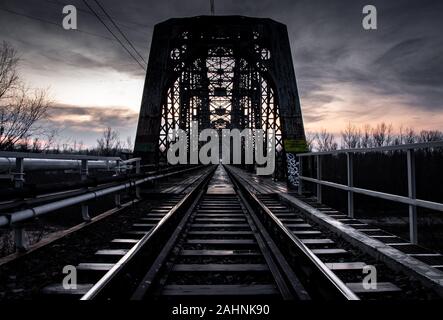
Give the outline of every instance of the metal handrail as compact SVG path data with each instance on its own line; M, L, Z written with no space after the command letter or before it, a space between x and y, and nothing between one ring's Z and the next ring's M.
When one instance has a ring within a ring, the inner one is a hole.
M438 211L443 211L443 203L434 202L425 200L417 199L413 199L403 196L375 191L361 188L353 187L349 187L349 186L332 182L308 177L300 176L301 179L310 182L345 191L349 191L360 194L377 198L415 206Z
M52 159L38 159L24 158L23 169L28 172L32 171L57 170L69 170L80 169L83 160ZM118 160L89 160L88 165L89 169L107 169L114 168L118 166ZM0 158L0 170L11 172L17 169L16 159L23 159L21 158Z
M321 152L316 152L302 153L296 155L299 157L317 156L324 155L333 155L351 153L363 153L372 152L395 151L405 151L415 149L439 148L443 148L443 141L436 141L434 142L418 143L390 146L386 146L370 148L363 148L341 149L336 150Z
M122 159L119 157L110 157L98 156L86 155L64 154L55 154L35 153L13 152L4 151L0 151L0 158L11 158L34 159L43 159L66 160L94 160L111 161L115 161Z
M111 194L112 194L135 187L146 182L155 180L186 172L188 171L195 170L195 168L190 168L179 171L161 174L159 175L151 176L110 187L95 191L88 192L84 194L56 201L46 204L34 207L0 215L0 226L7 226L45 214L64 208L74 205L76 205Z
M122 159L119 157L107 157L84 155L62 154L52 154L30 153L14 152L0 151L0 169L2 165L2 159L7 159L6 169L10 171L14 169L10 167L11 163L11 160L14 159L15 165L14 171L10 174L14 181L14 185L16 189L21 189L24 185L25 167L28 167L39 170L46 170L75 169L79 167L83 181L87 178L89 166L93 160L95 168L105 168L109 170L111 167L116 169L118 172L122 169L121 165ZM137 170L140 169L139 161L138 159Z
M122 161L122 164L129 164L135 162L139 162L143 159L139 158L133 158L126 160Z
M443 141L433 142L371 148L334 150L329 152L314 152L297 154L299 161L299 180L298 191L299 195L303 195L303 181L310 182L317 185L317 189L316 193L318 202L322 203L322 186L325 186L345 191L347 192L348 204L348 216L354 218L354 193L405 204L409 205L409 219L410 239L411 243L418 244L417 215L417 207L425 208L438 211L443 211L443 203L429 201L416 198L416 182L415 153L415 149L438 148L443 147ZM408 197L378 191L354 187L354 171L353 158L355 153L380 152L385 152L388 151L406 151L407 155ZM322 179L322 175L321 156L333 155L346 154L347 180L347 185L327 181ZM303 159L307 157L315 157L317 165L317 178L303 176Z

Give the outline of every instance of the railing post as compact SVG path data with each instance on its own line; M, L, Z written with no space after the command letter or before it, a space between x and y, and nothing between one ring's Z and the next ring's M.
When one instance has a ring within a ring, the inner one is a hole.
M141 167L140 160L137 160L136 163L136 173L137 175L141 173ZM140 199L141 198L140 195L140 188L138 185L136 188L136 198Z
M120 193L116 193L114 197L115 201L115 206L119 208L120 206L121 208L121 197ZM116 162L117 167L116 171L116 175L120 175L121 170L120 167L120 162L118 159Z
M303 180L301 178L303 175L303 157L299 156L299 166L298 171L299 175L298 180L298 195L302 196L303 192Z
M91 218L89 214L89 206L86 204L82 204L81 207L82 219L85 221L91 221Z
M14 187L17 189L19 189L23 188L24 184L24 158L21 158L17 157L16 160L16 166L14 176Z
M81 177L81 181L83 181L87 180L88 176L88 160L81 160L81 172L80 170Z
M116 160L116 173L118 176L121 172L121 162L120 160Z
M354 186L353 167L353 155L354 154L346 152L347 162L347 183L348 187L352 187ZM348 217L353 218L354 216L354 194L350 189L347 193L348 203Z
M81 160L81 181L86 181L88 177L88 160ZM82 204L81 207L81 211L83 220L86 221L90 221L91 219L89 213L89 206L86 204Z
M415 154L413 149L407 149L407 159L408 181L408 197L411 199L416 199L416 181ZM409 218L410 238L410 242L414 244L418 243L417 217L417 206L410 204L409 207Z
M16 252L23 252L28 250L29 246L29 239L26 232L22 225L18 226L14 226L14 237Z
M115 196L115 206L117 207L121 207L121 195L118 193L116 193Z
M317 169L317 180L322 180L322 167L321 156L317 155L316 157ZM317 184L317 203L322 203L322 185L318 183Z

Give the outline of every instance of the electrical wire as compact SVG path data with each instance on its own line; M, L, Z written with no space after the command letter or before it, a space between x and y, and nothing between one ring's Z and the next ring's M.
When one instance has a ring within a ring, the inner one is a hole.
M98 0L94 0L95 3L97 4L114 26L120 33L127 42L128 42L131 47L137 54L146 65L147 63L144 58L134 46L131 42L119 27L115 22L114 20L108 13Z
M145 66L141 63L140 62L133 54L122 42L115 34L98 14L89 4L86 0L82 0L83 2L94 15L100 22L100 23L104 25L105 27L111 34L119 43L129 55L133 58L136 63L140 65L140 67L144 70L146 70Z
M63 28L63 25L52 21L46 20L41 18L26 14L18 12L5 8L0 7L0 10L11 14L24 17L41 22L53 25L58 27ZM82 33L112 41L116 41L115 39L100 35L82 30L78 29L73 29L69 31L73 31Z

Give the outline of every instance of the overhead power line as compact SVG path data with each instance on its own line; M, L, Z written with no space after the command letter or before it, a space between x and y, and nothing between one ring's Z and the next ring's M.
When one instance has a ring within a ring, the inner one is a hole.
M142 34L146 36L149 34L144 31L141 31L140 28L149 29L152 27L146 25L126 20L124 21L114 18L115 21L118 22L120 26L131 30L131 32L136 32L140 34ZM52 5L59 6L65 6L70 4L57 0L45 0L47 3ZM78 6L77 11L93 16L93 14L89 11ZM132 26L138 27L138 29L133 27ZM128 25L133 25L131 26Z
M94 15L100 22L100 23L104 25L105 27L111 34L120 44L129 55L133 58L135 62L137 62L144 71L145 69L145 67L122 42L115 34L98 14L89 4L86 0L83 0L83 2Z
M120 33L123 37L128 43L131 47L141 59L146 65L147 63L144 58L134 46L131 42L123 32L120 28L115 22L114 20L108 13L98 0L94 0L94 1L100 8L104 13L109 20L110 20L113 25Z
M11 14L24 17L30 19L38 21L44 23L53 25L58 27L63 28L62 24L58 24L58 23L38 17L27 14L26 14L5 8L0 8L0 10ZM69 31L73 31L82 33L112 41L116 41L115 39L100 35L82 30L78 29L73 29Z

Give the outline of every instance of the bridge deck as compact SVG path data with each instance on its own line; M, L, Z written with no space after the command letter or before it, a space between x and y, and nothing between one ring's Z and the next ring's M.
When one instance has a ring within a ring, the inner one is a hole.
M241 178L246 183L259 194L273 194L277 193L281 199L298 208L311 220L323 226L356 245L365 252L392 265L394 268L419 277L422 282L437 289L443 295L443 271L440 270L442 263L430 259L443 259L442 255L433 253L422 247L410 243L379 228L377 228L361 222L357 219L351 219L337 211L322 204L317 204L316 199L299 197L294 190L289 190L286 183L273 181L270 177L258 176L235 167L229 165L229 169ZM380 233L394 237L393 241L380 241L384 240L378 236Z

